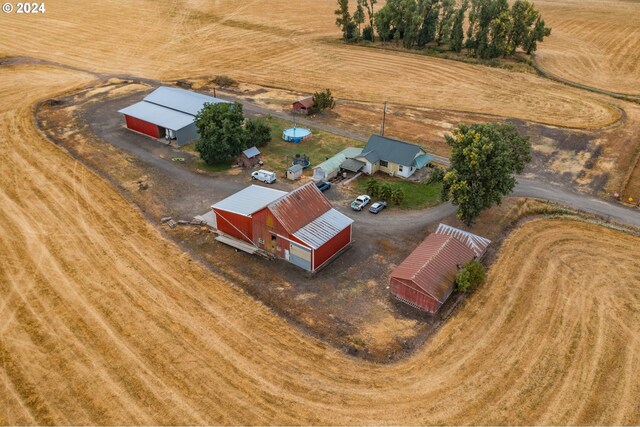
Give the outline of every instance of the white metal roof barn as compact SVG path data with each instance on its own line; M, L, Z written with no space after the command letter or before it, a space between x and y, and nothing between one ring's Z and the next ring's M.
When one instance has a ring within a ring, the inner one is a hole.
M203 107L205 103L228 103L228 101L202 94L175 88L162 86L147 95L142 101L117 111L124 115L127 128L157 138L175 139L178 145L183 145L198 138L198 133L195 123L195 116Z

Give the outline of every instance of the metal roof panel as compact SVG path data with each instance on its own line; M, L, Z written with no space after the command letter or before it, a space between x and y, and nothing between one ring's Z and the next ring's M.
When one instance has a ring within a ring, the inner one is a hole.
M491 241L485 238L457 228L441 223L435 231L436 234L443 234L453 236L459 240L472 250L473 250L477 258L481 258L484 254Z
M293 235L309 245L314 249L318 249L336 235L353 223L352 219L332 208L294 233Z
M286 195L286 192L257 185L252 185L218 202L211 207L217 209L239 214L244 216L248 216L262 209L274 201Z
M311 222L332 208L332 206L326 198L313 182L311 182L299 187L288 194L270 204L269 209L287 231L292 234Z
M458 270L458 265L462 265L471 260L475 257L475 253L459 240L452 236L432 233L392 272L391 277L411 281L442 304L453 291L455 277Z
M228 101L202 94L173 87L161 86L152 92L144 98L145 101L195 116L203 107L205 103L210 103L214 104L221 103L229 103Z
M193 123L194 117L190 115L177 111L154 104L142 101L122 109L117 112L166 128L177 131Z

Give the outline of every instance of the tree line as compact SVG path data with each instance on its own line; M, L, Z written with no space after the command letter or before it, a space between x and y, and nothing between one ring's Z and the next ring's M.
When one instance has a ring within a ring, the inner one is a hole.
M465 48L468 54L483 59L488 59L513 55L519 47L529 55L536 51L538 43L551 34L551 28L547 26L539 11L527 0L517 0L510 6L507 0L462 0L461 4L454 0L388 0L382 8L374 12L377 0L356 0L356 6L352 15L350 0L338 0L336 25L340 27L345 42L353 42L365 40L374 42L376 32L382 42L395 42L408 49L425 47L429 44L448 47L451 51L460 52Z

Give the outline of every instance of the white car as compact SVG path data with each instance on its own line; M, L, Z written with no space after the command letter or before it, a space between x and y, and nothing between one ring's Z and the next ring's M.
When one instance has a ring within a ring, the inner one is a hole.
M364 207L369 203L371 199L370 196L366 195L361 195L356 198L351 204L351 208L356 211L361 211L363 207Z
M251 174L252 179L261 181L265 183L270 184L276 181L276 176L275 172L273 172L265 170L259 170L251 173L253 174Z

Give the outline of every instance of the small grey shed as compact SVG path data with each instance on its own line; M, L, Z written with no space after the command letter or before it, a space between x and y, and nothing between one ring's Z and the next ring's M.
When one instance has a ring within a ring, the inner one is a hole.
M286 174L287 179L292 180L296 180L300 178L302 176L303 172L303 166L299 164L296 164L287 169Z

